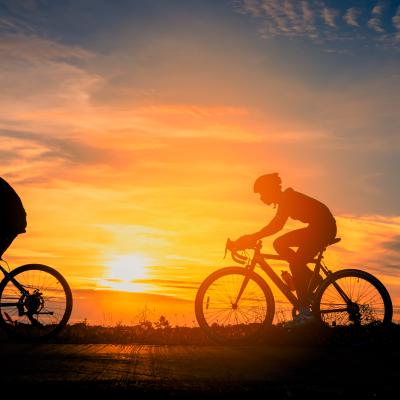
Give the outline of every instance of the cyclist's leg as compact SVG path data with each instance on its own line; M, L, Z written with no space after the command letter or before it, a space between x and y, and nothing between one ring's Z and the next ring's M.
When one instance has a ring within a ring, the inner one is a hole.
M281 236L274 241L273 245L278 254L289 262L290 269L292 273L298 298L301 306L306 307L308 306L307 293L308 282L310 275L310 271L307 266L307 262L317 253L320 247L313 246L313 233L308 227L289 232ZM297 251L290 248L292 247L298 247Z
M308 294L308 288L312 275L312 271L307 267L307 263L311 261L316 256L323 246L320 242L318 237L316 238L311 232L308 237L306 237L305 243L299 246L294 261L290 265L295 283L297 282L296 290L298 295L299 302L301 307L308 308L310 303L310 300Z
M4 253L9 247L16 237L19 234L13 231L0 231L0 259L1 259Z
M275 250L280 256L284 258L289 262L293 262L296 257L296 251L290 247L298 247L304 245L308 237L308 228L302 228L286 233L279 237L273 242L273 246Z
M312 275L311 270L307 267L307 263L311 261L318 253L323 248L333 239L335 238L337 232L336 223L332 223L329 220L325 223L317 226L313 225L309 225L302 234L303 243L299 244L293 263L290 264L294 279L296 283L295 275L297 275L298 287L298 296L301 306L308 307L309 303L308 292L308 286Z

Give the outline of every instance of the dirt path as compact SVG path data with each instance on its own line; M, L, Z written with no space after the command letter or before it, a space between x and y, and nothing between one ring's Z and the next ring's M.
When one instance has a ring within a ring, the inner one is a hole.
M343 398L348 395L366 398L377 398L397 394L400 371L398 367L400 350L391 351L381 348L358 347L316 348L292 347L288 348L264 347L227 348L216 346L99 345L51 344L35 345L0 343L1 363L1 384L11 384L15 387L42 391L47 388L55 393L76 390L94 393L100 391L134 391L150 397L157 393L167 394L171 397L197 396L201 397L214 395L219 398L237 392L253 393L262 391L266 395L275 395L281 398L299 398L303 395L327 398Z

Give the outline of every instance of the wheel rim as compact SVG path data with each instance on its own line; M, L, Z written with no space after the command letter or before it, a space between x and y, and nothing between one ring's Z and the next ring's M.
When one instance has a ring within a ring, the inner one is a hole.
M6 283L1 294L1 303L18 303L18 306L1 307L1 315L6 328L9 332L17 336L24 337L38 338L46 336L57 330L65 318L68 308L68 303L67 294L60 279L46 271L33 269L19 272L13 277L30 293L27 295L23 295L10 280Z
M334 280L351 301L347 304L335 286L332 282L327 286L322 294L319 308L321 320L331 326L356 325L367 325L373 323L380 323L384 321L385 315L385 304L381 294L376 286L364 278L355 276L345 276Z
M262 329L266 322L268 314L268 305L265 293L260 285L255 280L250 279L238 303L237 297L244 278L244 274L229 274L218 278L209 285L204 292L202 307L202 315L204 320L204 324L210 335L217 339L228 341L238 341L255 336Z

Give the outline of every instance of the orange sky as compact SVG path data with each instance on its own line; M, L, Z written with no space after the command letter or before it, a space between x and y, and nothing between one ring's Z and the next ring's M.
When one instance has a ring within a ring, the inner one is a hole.
M146 305L155 315L168 312L180 323L194 320L190 309L198 284L212 271L233 261L222 258L226 239L259 230L274 214L274 210L264 206L252 192L252 183L259 174L280 171L284 187L290 186L326 202L337 218L341 242L328 250L327 263L338 267L362 268L377 275L387 286L396 305L400 302L399 254L400 214L396 198L397 166L399 143L396 129L399 76L396 67L399 57L392 47L382 46L381 64L374 64L377 53L343 55L343 43L302 38L295 42L278 33L267 39L256 31L256 10L228 8L205 2L195 19L191 10L168 10L159 2L154 2L160 14L147 14L148 21L133 24L138 15L128 9L125 16L110 14L110 24L101 29L94 23L103 11L103 1L86 28L83 10L70 8L71 20L54 7L48 12L61 22L59 27L42 18L46 11L33 1L28 19L26 5L9 5L8 14L0 19L0 143L1 175L19 192L28 214L27 234L20 236L6 255L13 265L38 261L58 268L72 285L77 301L72 319L103 322L101 315L108 315L110 321L131 321L132 315L138 316ZM122 308L109 301L99 302L99 290L122 290L147 294L141 301L124 297ZM273 238L265 238L264 249L270 252ZM86 35L73 35L72 23L78 31L87 29ZM320 21L334 30L328 19ZM379 40L370 37L371 45ZM78 14L84 19L72 20Z

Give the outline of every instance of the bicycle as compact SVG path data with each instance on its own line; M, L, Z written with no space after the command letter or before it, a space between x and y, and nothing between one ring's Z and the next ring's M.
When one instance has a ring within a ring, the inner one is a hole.
M42 264L31 264L23 265L11 270L7 262L2 259L8 268L8 272L0 263L0 269L4 276L0 283L0 328L3 328L9 337L19 339L36 340L47 339L56 335L65 327L71 315L73 302L71 289L63 276L53 268Z
M250 342L262 337L267 327L272 325L275 312L275 300L272 292L265 279L254 271L257 266L261 268L293 306L292 311L294 317L299 311L298 298L265 260L286 260L278 255L261 253L262 243L259 239L252 249L254 253L252 258L245 250L235 248L235 242L228 239L226 243L225 254L230 250L232 259L245 267L234 266L222 268L214 272L203 281L197 292L195 302L195 313L199 325L212 340L221 343L230 344ZM352 325L359 326L378 323L389 324L392 319L393 310L391 298L387 290L379 280L368 272L356 269L344 269L333 272L322 262L324 253L329 245L339 242L341 238L336 238L322 249L310 263L315 265L308 287L308 295L311 310L317 322L328 327ZM320 284L316 284L321 271L326 276Z

